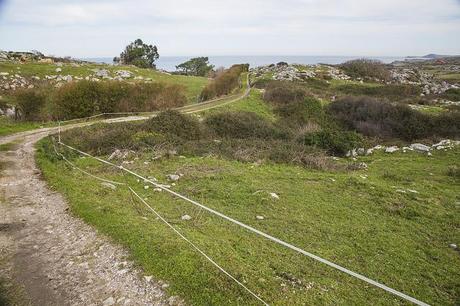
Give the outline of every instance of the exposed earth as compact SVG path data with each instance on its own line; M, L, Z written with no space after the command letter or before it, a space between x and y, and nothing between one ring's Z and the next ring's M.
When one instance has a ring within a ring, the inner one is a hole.
M162 288L168 285L143 274L128 258L128 253L97 232L88 225L71 215L66 202L61 195L49 189L40 178L40 173L34 163L34 143L54 130L50 129L43 132L32 132L25 136L10 137L9 140L18 141L13 150L0 153L0 161L3 165L0 180L0 247L0 274L15 286L22 286L25 300L36 305L174 305L181 303L176 297L168 297Z

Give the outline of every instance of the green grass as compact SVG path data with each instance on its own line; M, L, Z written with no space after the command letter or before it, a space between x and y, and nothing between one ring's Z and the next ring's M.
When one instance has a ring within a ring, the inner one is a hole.
M38 128L43 127L42 123L33 122L17 121L4 117L0 117L0 136L4 136L10 134L16 133Z
M7 72L11 74L18 74L24 77L29 77L36 76L43 78L47 75L69 75L83 77L89 76L94 74L93 69L104 69L109 70L112 74L118 70L126 70L134 73L134 76L141 76L145 78L150 78L155 81L160 81L168 83L181 84L187 88L187 96L190 103L195 103L202 89L209 81L203 77L198 77L175 75L171 75L150 69L139 68L131 66L116 66L104 64L83 64L79 66L75 66L71 64L63 64L61 72L56 72L57 65L53 64L30 62L22 64L10 62L0 62L0 72Z
M253 112L267 119L274 121L275 117L271 106L267 103L263 101L262 97L262 93L256 89L252 89L249 95L245 98L239 101L217 108L202 112L201 114L206 116L212 113L215 113L227 111L240 111Z
M451 243L459 244L460 208L460 180L448 175L448 169L460 161L460 149L446 152L435 151L432 157L415 153L378 154L362 158L369 166L369 170L349 173L311 171L299 167L271 164L254 165L240 162L220 160L212 157L161 159L145 164L152 156L148 153L139 157L129 168L144 175L153 176L164 182L167 174L176 172L185 174L173 189L241 221L428 303L453 306L460 298L460 255L447 246ZM270 242L163 192L144 190L144 184L87 158L76 158L75 163L93 174L128 183L169 221L233 275L271 304L278 305L332 304L339 305L393 305L406 304L402 300L326 266ZM242 305L257 304L255 300L218 271L132 198L126 189L119 187L115 191L101 186L99 182L67 166L48 151L47 140L40 143L37 159L45 177L52 187L67 196L72 212L129 249L134 260L144 268L146 274L170 282L169 293L179 295L193 305ZM193 217L192 221L182 221L180 217L186 213ZM268 192L276 192L281 200L272 200ZM265 220L256 220L255 215L264 215Z

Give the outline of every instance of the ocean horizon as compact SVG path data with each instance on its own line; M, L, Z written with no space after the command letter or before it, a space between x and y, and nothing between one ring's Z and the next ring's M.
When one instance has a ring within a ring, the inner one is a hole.
M390 63L394 61L403 60L407 58L402 56L312 56L285 56L281 55L277 56L253 56L209 56L209 62L216 67L223 67L227 68L234 64L249 63L250 67L254 67L272 64L273 62L275 64L282 61L292 64L335 64L339 64L349 60L363 58L379 60L385 63ZM176 66L196 56L162 56L155 62L158 69L162 69L168 71L176 71ZM93 58L82 58L82 60L110 64L112 63L113 57L97 57Z

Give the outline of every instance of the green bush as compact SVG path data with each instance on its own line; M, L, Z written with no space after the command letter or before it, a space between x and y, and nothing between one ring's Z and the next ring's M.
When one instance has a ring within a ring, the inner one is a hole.
M289 126L296 125L300 125L304 124L308 122L315 122L321 124L324 120L324 112L320 101L312 97L308 97L303 100L280 105L276 107L274 111L283 119L283 123Z
M389 70L386 65L381 62L376 60L366 59L359 59L355 60L347 61L339 66L344 70L346 74L356 78L371 79L376 79L384 81L388 81L391 80L391 75Z
M385 138L397 138L409 141L433 136L450 137L459 137L460 133L460 113L456 112L449 112L436 115L429 115L412 109L405 105L397 104L392 104L383 100L379 100L367 97L347 97L338 100L330 104L329 109L330 113L347 127L357 131L367 136L375 136Z
M337 91L343 94L361 96L382 97L394 100L399 99L397 100L408 98L418 98L423 90L418 86L414 85L400 84L394 84L374 86L369 86L365 84L361 85L357 84L344 84L346 85L341 85L335 88Z
M268 102L276 104L285 104L295 102L303 101L308 95L307 90L302 86L296 84L292 82L282 81L271 81L266 87L263 99Z
M307 145L320 147L326 150L331 154L344 155L349 151L362 145L363 141L362 137L358 134L354 132L327 129L314 133L306 135L303 142Z
M450 101L460 101L460 89L458 88L450 88L441 95L441 97Z
M163 110L184 105L186 102L185 90L183 86L171 84L159 83L130 83L114 81L102 82L81 81L66 84L57 90L52 97L52 101L55 106L54 111L55 118L64 119L82 118L101 113L122 112L137 112Z
M237 65L234 65L220 74L210 83L203 89L200 95L200 100L202 101L207 100L224 95L226 95L230 93L240 85L240 77L241 73L248 71L249 65L247 64L241 64Z
M166 134L166 135L175 137L178 140L195 140L200 139L203 134L199 121L195 118L191 116L182 114L176 111L169 110L160 113L159 115L148 120L144 125L145 130L152 132L156 132Z
M24 89L17 91L14 95L14 100L17 106L17 114L20 119L28 121L35 121L44 120L42 112L46 102L46 96L44 92L36 89Z
M222 112L211 115L205 119L205 123L208 128L221 137L241 139L252 138L260 138L264 139L282 137L281 133L271 122L256 114L251 112L237 111L239 112Z

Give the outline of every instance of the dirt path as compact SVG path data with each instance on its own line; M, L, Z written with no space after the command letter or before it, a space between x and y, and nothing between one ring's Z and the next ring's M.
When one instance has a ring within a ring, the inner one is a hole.
M34 157L34 144L44 137L57 132L57 128L44 128L1 137L0 144L15 142L15 147L10 151L0 151L0 281L13 287L22 289L21 297L25 304L42 305L179 305L184 303L177 297L168 297L163 290L168 285L143 274L128 258L128 253L79 219L70 215L68 205L61 195L50 190L40 178L40 172L36 167ZM250 90L248 77L248 88L240 95L177 109L184 113L192 113L217 107L241 100L248 95ZM142 116L127 117L103 120L101 122L115 122L141 120L149 118ZM62 130L93 124L94 121L63 126Z
M53 130L49 130L22 137L14 137L9 140L21 140L12 151L0 152L0 161L2 168L0 175L0 274L13 284L23 286L26 300L35 305L167 305L179 303L177 297L167 297L162 288L165 284L147 278L127 259L128 253L111 242L105 237L96 233L94 229L69 213L67 203L60 195L48 189L45 182L40 179L40 171L35 167L34 154L34 144Z

